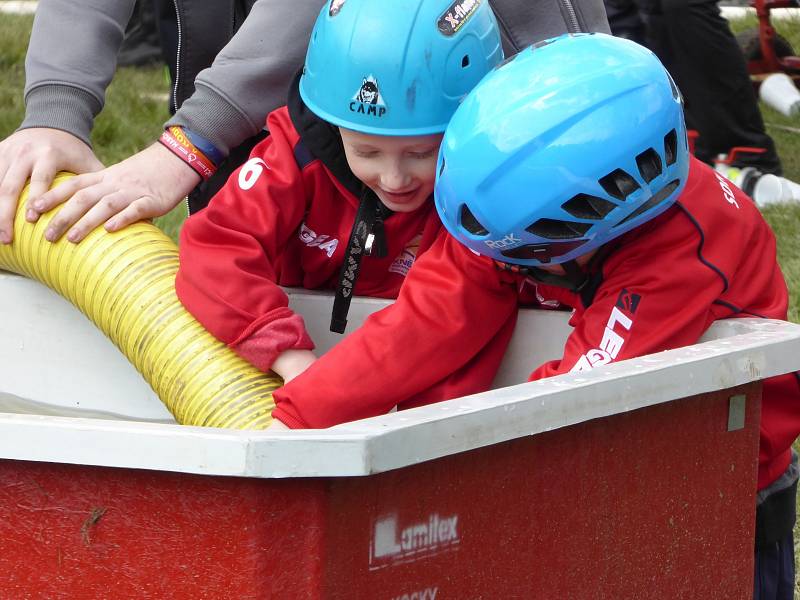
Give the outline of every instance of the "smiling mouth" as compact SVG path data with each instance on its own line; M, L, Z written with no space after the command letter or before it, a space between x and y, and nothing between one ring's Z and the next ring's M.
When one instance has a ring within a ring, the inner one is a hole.
M417 190L415 189L405 192L399 193L382 190L388 199L393 200L399 200L399 201L411 199L412 197L416 195Z

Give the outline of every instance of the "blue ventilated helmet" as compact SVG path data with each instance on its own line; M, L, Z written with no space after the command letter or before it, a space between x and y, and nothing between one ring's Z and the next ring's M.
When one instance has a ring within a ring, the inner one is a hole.
M380 135L423 135L443 132L451 116L466 93L503 58L498 26L487 0L329 0L320 13L313 29L300 86L300 94L307 107L321 118L335 125L364 133Z
M652 52L630 41L601 34L563 35L530 47L486 77L465 99L448 126L441 147L435 187L435 203L441 219L451 234L474 251L505 263L528 266L567 263L666 211L675 201L686 183L689 167L689 154L681 97L670 75Z

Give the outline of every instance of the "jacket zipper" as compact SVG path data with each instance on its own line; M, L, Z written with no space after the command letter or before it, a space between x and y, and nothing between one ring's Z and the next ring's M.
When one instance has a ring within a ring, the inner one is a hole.
M173 0L173 4L175 8L176 17L177 33L176 66L175 64L175 80L173 86L173 95L172 100L173 106L177 111L177 94L180 76L180 62L182 42L182 32L181 13L179 9L179 0Z
M177 30L176 64L175 65L175 80L173 84L172 96L171 101L176 111L177 111L177 94L180 76L180 62L182 42L182 32L181 13L179 9L179 0L173 0L173 5L175 9ZM186 211L187 219L190 214L190 208L188 194L183 201Z
M580 26L577 16L577 14L571 0L559 0L565 16L565 20L569 33L580 33L584 31Z

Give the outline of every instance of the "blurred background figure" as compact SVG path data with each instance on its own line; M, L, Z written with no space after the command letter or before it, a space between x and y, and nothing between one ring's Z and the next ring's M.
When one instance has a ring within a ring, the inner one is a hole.
M762 148L764 153L739 153L733 164L736 168L753 167L762 173L781 174L782 168L773 140L766 132L744 57L733 34L714 0L604 0L611 29L614 35L635 41L651 49L666 66L684 96L687 126L699 133L695 147L695 156L712 165L719 154L728 154L734 146ZM758 178L750 178L745 192L750 194Z
M159 0L137 0L130 20L126 28L123 42L118 55L118 66L142 66L155 64L163 60L161 41L156 16L156 5Z

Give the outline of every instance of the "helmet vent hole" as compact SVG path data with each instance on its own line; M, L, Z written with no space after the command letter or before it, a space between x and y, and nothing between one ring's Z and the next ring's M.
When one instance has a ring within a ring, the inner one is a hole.
M654 149L650 148L636 157L637 166L642 177L648 184L662 173L662 169L661 160L658 154Z
M611 173L601 178L598 182L609 195L621 201L623 201L632 193L639 189L639 185L634 178L621 169L617 169Z
M673 128L664 138L664 145L666 162L667 166L673 165L677 159L677 133Z
M468 205L462 205L460 216L461 226L471 234L477 236L484 236L488 234L488 230L481 224L467 206Z
M618 227L629 221L658 206L672 194L677 189L680 184L680 180L673 180L652 196L644 203L618 223L613 227Z
M441 177L445 169L445 164L446 162L444 157L442 157L441 162L438 173L439 176Z
M461 61L461 66L462 68L466 68L470 65L470 60L469 55L464 55Z
M600 220L610 213L617 205L607 200L593 196L582 194L578 194L561 206L564 210L574 217L583 219Z
M525 229L526 231L542 238L559 240L562 239L574 239L582 237L593 225L589 223L573 222L549 219L540 219Z

